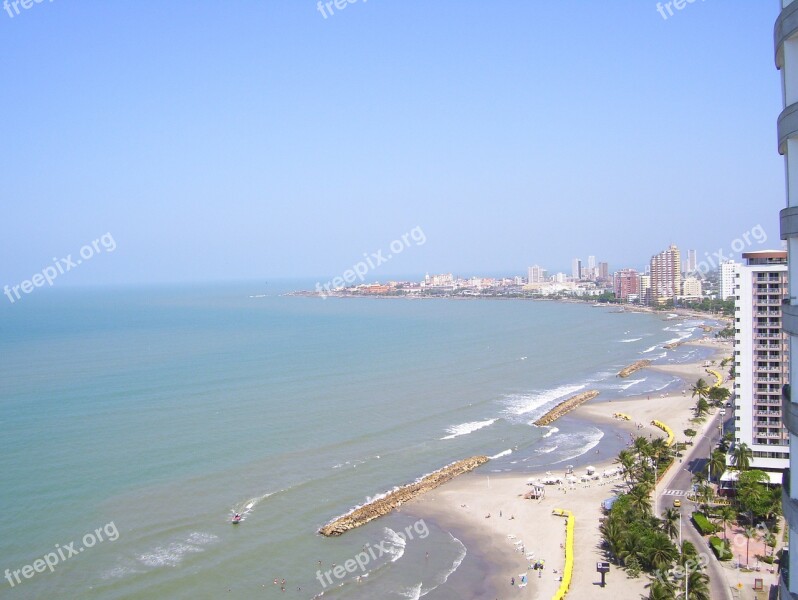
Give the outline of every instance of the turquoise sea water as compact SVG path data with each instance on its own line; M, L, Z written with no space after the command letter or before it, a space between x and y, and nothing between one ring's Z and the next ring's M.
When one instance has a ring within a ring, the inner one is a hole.
M702 350L693 348L666 354L660 344L697 334L697 322L574 304L514 301L327 299L281 296L289 288L313 286L306 283L100 290L38 290L18 303L0 306L0 571L17 570L74 541L77 549L85 536L112 522L119 538L100 542L19 583L0 580L1 598L311 598L324 592L324 598L454 598L452 587L476 568L464 543L430 523L425 538L405 539L396 534L413 523L396 514L332 540L315 534L323 523L378 494L466 456L485 454L498 457L482 469L507 472L578 459L601 442L605 432L595 426L567 421L554 428L536 428L530 423L557 400L587 388L601 389L603 398L656 392L677 384L668 375L646 374L621 382L613 374L641 356L663 361L694 359ZM361 570L324 587L317 576L320 560L324 571L379 543L385 551ZM233 527L228 520L235 511L245 514L243 524ZM286 593L272 582L286 578Z

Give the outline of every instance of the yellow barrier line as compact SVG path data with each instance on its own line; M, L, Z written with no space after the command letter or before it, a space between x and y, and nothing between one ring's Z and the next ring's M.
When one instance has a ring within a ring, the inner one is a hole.
M707 372L711 374L716 378L717 382L712 386L711 387L715 388L720 386L723 382L723 378L717 371L709 369L707 369Z
M657 420L652 420L651 424L661 429L667 434L667 438L666 443L670 448L673 444L675 437L672 429L665 424Z
M573 574L574 556L574 540L575 518L570 510L559 509L554 509L553 514L557 516L563 516L567 518L566 529L565 558L565 566L561 584L554 596L552 600L563 600L568 592Z

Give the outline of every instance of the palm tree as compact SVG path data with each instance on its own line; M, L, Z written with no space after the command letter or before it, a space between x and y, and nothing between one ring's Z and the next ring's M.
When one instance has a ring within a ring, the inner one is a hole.
M730 506L726 505L719 508L717 515L718 515L718 519L722 526L724 535L724 540L727 541L727 537L726 528L729 523L734 521L736 517L736 513L734 509Z
M635 458L632 452L627 449L622 449L615 460L616 463L619 464L622 470L622 476L627 483L631 482L636 462Z
M709 588L708 584L709 578L706 574L701 571L692 568L687 576L688 582L688 595L686 600L711 600Z
M638 454L639 459L640 458L647 455L649 446L649 440L642 436L638 436L634 441L633 445Z
M661 533L655 533L649 541L646 548L646 562L654 569L666 569L670 567L678 555L676 548L667 536Z
M777 537L771 532L765 533L764 539L766 546L766 556L767 554L767 547L770 547L772 550L772 552L775 552L775 548L777 541Z
M649 585L648 583L649 591L648 596L641 596L645 600L675 600L675 591L673 586L669 581L653 580Z
M646 484L640 484L633 488L628 494L630 506L643 514L649 514L651 510L650 485Z
M749 553L751 537L752 538L756 539L758 536L758 532L755 527L747 526L743 531L743 536L747 539L746 560L746 566L749 562Z
M623 549L625 530L614 518L610 517L603 521L600 527L600 531L606 544L609 553L614 562L618 559Z
M700 396L696 404L696 417L699 418L708 413L709 409L709 405L706 399Z
M680 555L678 561L681 566L685 566L688 560L694 560L698 557L698 553L696 548L694 544L688 540L684 540L681 544L681 550Z
M678 523L680 516L680 514L678 510L674 508L668 508L661 514L663 515L662 524L662 530L669 538L673 539L678 536L679 528Z
M718 482L726 466L726 458L724 453L719 450L714 450L711 454L707 463L708 475L715 472Z
M751 449L744 443L740 443L733 448L731 452L731 462L736 469L740 471L745 471L749 469L753 454Z
M708 395L709 389L710 389L706 382L703 378L699 378L696 382L690 389L692 393L691 397L699 396L699 399L704 398Z

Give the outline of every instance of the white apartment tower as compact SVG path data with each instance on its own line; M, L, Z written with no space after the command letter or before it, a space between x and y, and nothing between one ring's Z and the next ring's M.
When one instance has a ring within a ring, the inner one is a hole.
M788 338L782 330L782 300L788 296L787 269L787 253L783 251L757 251L743 254L744 264L739 266L739 275L735 292L735 429L735 442L748 444L753 453L751 467L773 472L785 470L789 465L789 437L782 420L782 387L789 382L789 361Z
M739 264L734 261L724 261L720 266L719 296L721 300L726 300L735 296L736 279L739 267Z
M774 27L775 63L781 73L783 109L777 120L778 152L784 156L785 163L787 207L780 212L780 224L781 238L787 240L790 259L788 267L789 279L788 301L783 306L783 329L790 337L791 357L798 348L798 15L798 0L779 0L781 10ZM789 557L786 565L782 565L782 577L780 583L780 595L782 599L793 598L798 599L798 457L791 457L789 475L784 476L782 502L783 514L789 526ZM790 386L785 386L782 397L783 422L789 431L790 446L798 449L798 394L792 394ZM791 378L798 381L798 363L790 359L789 366Z

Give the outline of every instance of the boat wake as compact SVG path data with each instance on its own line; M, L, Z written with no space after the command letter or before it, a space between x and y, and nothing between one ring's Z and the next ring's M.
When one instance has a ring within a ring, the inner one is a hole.
M236 514L241 515L241 521L244 521L262 501L280 492L271 492L257 497L251 498L234 506L230 512L230 519Z

